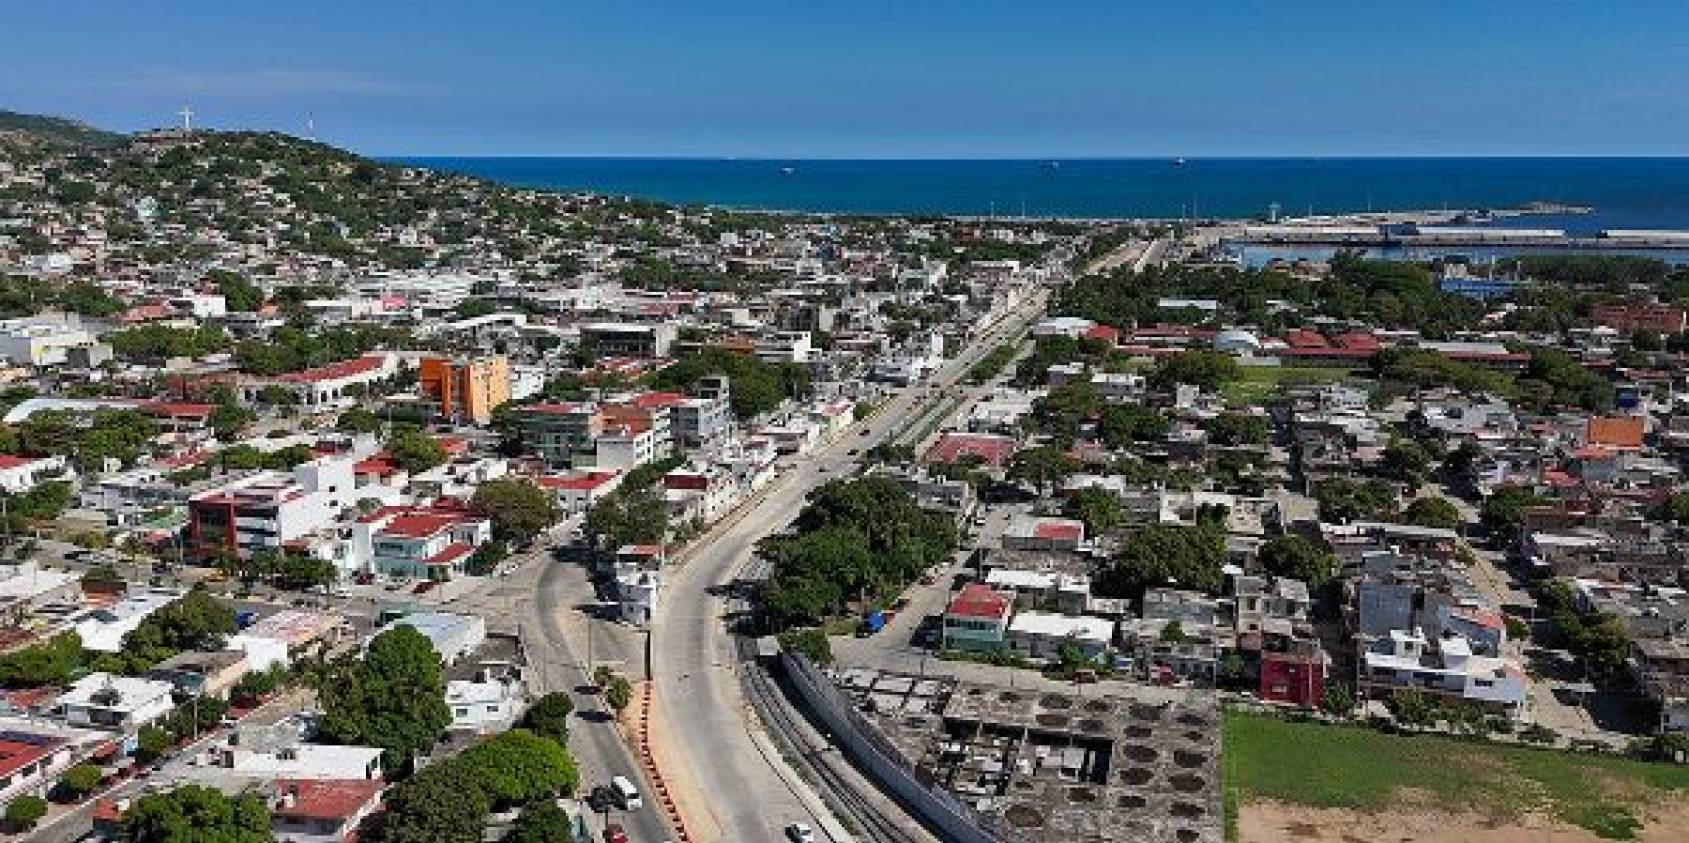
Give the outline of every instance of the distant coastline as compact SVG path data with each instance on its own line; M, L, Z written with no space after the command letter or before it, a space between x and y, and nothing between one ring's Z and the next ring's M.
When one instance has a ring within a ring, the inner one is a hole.
M388 157L386 161L458 172L522 187L607 193L671 202L773 212L1087 219L1158 218L1263 219L1277 210L1283 216L1334 215L1385 211L1490 210L1493 225L1522 214L1538 225L1586 233L1608 228L1689 228L1689 158L1289 158L1145 159L906 160L527 157Z

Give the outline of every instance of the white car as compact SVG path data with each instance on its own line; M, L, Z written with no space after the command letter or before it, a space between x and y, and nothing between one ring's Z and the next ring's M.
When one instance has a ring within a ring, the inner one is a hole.
M787 837L796 843L815 843L816 838L813 829L805 823L799 822L788 825L785 830Z

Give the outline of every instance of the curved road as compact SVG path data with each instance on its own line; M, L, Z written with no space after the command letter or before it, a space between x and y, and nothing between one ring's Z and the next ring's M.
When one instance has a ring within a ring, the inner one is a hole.
M749 559L757 541L786 525L799 514L809 490L851 470L855 459L846 452L868 448L888 438L909 433L937 402L953 398L953 388L971 365L995 345L1019 333L1042 309L1045 293L1040 289L993 329L974 341L927 383L905 389L864 424L796 463L743 508L703 537L683 566L669 576L658 618L651 631L654 688L653 715L658 765L677 793L691 833L700 840L779 841L786 824L803 820L820 831L826 827L785 761L752 736L753 717L743 697L733 639L722 619L725 601L705 591L709 586L730 582Z

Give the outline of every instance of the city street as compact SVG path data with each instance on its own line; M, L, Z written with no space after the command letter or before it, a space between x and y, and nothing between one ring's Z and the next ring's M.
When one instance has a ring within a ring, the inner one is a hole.
M657 762L673 786L692 831L707 840L775 841L787 823L803 820L821 828L825 825L784 760L770 756L752 736L740 683L732 639L721 619L722 601L706 592L707 587L731 580L749 559L757 541L787 524L801 511L807 491L848 469L852 461L845 451L866 449L889 437L902 434L932 400L943 400L971 364L996 344L1016 334L1042 307L1043 295L1033 295L1001 328L988 332L945 367L934 380L939 389L932 394L920 389L903 390L857 430L812 454L701 539L668 584L664 608L653 628L654 724Z

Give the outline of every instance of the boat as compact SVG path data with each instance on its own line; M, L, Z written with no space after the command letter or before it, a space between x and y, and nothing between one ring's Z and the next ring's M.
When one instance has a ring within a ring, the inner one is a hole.
M1176 166L1183 166L1187 163L1185 158L1179 157L1174 159L1173 164Z
M1040 166L1045 169L1055 170L1060 168L1060 161L1045 161Z
M784 166L780 168L780 173L784 175L790 175L796 172L795 168L791 166Z

